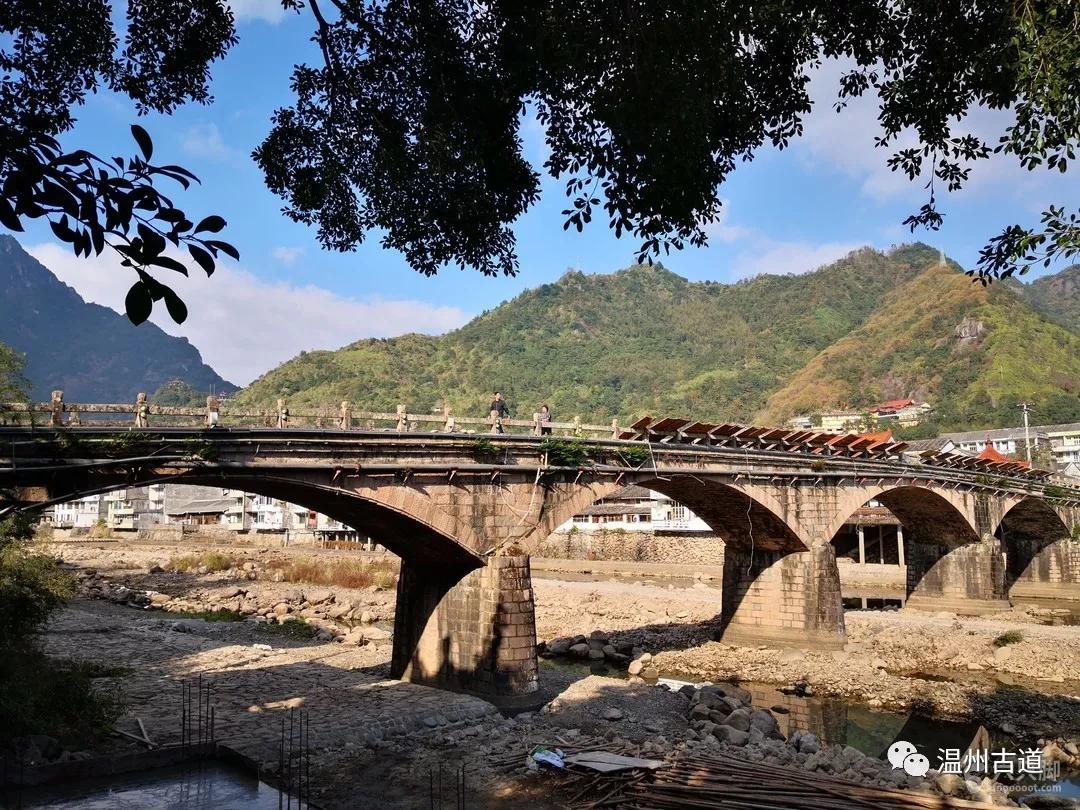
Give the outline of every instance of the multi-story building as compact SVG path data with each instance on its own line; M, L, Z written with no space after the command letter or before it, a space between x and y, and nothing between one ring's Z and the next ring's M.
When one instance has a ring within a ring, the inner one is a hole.
M52 508L51 517L45 514L44 518L58 528L91 528L107 516L108 508L103 495L93 495L57 504Z
M1080 422L1058 425L1050 425L1039 428L1045 432L1050 444L1051 453L1055 462L1060 468L1064 468L1071 464L1080 464Z
M897 425L904 427L914 426L925 420L932 409L928 403L919 403L912 399L898 399L875 405L865 410L844 409L825 411L819 413L799 415L788 420L787 426L805 430L815 429L826 433L839 433L870 430Z
M618 530L649 532L712 533L712 529L685 506L660 493L638 486L627 486L608 497L599 500L557 528L556 532L568 532L572 529L587 532Z

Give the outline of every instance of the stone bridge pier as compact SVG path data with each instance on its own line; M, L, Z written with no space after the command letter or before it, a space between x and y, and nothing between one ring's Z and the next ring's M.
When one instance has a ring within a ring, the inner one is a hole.
M524 708L536 704L538 681L534 604L528 556L491 557L485 565L458 578L451 572L403 561L398 583L391 676L482 696L502 708Z

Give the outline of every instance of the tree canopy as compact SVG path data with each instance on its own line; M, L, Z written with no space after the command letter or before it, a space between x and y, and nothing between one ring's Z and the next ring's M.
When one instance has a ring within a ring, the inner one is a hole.
M542 169L565 184L564 228L584 229L595 217L636 240L639 260L707 241L707 226L720 216L720 187L733 171L765 145L783 148L800 136L813 104L808 87L814 71L831 59L844 66L835 101L838 114L852 98L871 94L880 101L878 144L889 167L926 186L926 202L905 221L912 229L942 226L941 193L961 189L979 164L998 152L1033 170L1067 171L1080 137L1080 5L1072 0L1001 3L940 0L772 0L710 4L647 0L282 0L283 6L310 19L322 60L294 68L292 105L275 111L270 132L253 156L290 218L317 227L319 240L328 249L348 252L374 233L424 275L455 265L493 275L516 273L518 262L512 224L541 197L540 174L523 154L522 125L535 115L551 152ZM54 138L72 125L71 109L100 86L126 93L141 111L169 112L183 102L209 103L208 69L235 41L232 15L219 0L128 0L124 42L117 41L109 0L10 0L0 10L0 94L0 222L17 230L23 217L47 217L58 235L85 256L112 243L140 276L127 301L131 319L142 320L161 297L177 320L184 316L183 303L149 272L153 269L187 270L164 250L181 246L209 273L219 250L235 257L232 246L210 237L225 225L219 216L192 221L156 188L165 179L185 185L194 177L181 167L151 165L152 144L144 129L133 127L140 155L103 160L83 151L62 154ZM1080 252L1080 216L1050 201L1039 226L1014 225L989 238L974 272L984 281ZM981 107L1011 110L1011 121L992 141L966 131L964 116Z
M99 254L109 245L138 276L124 301L129 319L138 324L149 318L154 302L163 299L171 317L179 323L186 319L187 309L177 294L152 273L164 269L187 275L187 265L166 253L167 247L185 248L189 257L208 274L213 272L219 251L238 259L238 252L231 244L211 237L226 225L224 218L212 214L194 222L159 189L165 180L186 188L198 178L181 166L152 164L153 142L144 128L136 124L130 130L140 152L131 157L100 157L82 148L65 153L56 138L74 125L73 109L100 88L128 95L140 112L169 113L185 102L210 103L209 68L236 41L232 14L219 0L128 0L122 45L115 29L112 5L108 0L8 0L0 5L0 225L21 232L24 220L45 218L58 238L70 244L77 255Z

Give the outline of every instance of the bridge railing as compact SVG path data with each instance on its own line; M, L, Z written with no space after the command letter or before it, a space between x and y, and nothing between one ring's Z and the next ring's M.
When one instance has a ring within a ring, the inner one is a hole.
M0 425L32 424L57 427L125 427L139 428L190 427L297 428L355 430L381 430L390 432L499 433L617 438L621 431L617 418L605 425L585 423L579 420L541 422L538 413L531 419L501 419L455 416L448 407L440 413L412 413L402 405L392 412L354 410L349 402L343 402L337 407L307 407L293 410L280 400L277 409L258 409L234 407L228 402L210 396L205 407L166 406L149 403L142 394L134 403L77 403L64 401L62 392L55 391L51 401L42 403L0 403Z

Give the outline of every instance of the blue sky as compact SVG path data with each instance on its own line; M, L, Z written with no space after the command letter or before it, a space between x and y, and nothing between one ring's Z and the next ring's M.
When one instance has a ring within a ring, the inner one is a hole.
M241 250L241 262L227 264L211 279L177 280L176 287L193 312L187 324L177 327L160 314L154 321L171 333L189 338L224 376L242 384L303 349L336 348L361 337L444 331L530 287L559 278L569 267L588 272L610 272L631 263L635 242L616 239L599 220L581 234L562 231L562 183L546 180L543 199L516 227L522 271L518 277L492 279L454 269L428 279L412 271L398 253L382 250L375 239L351 255L322 252L312 230L280 215L281 201L266 190L249 154L268 132L271 111L290 102L289 79L294 62L318 62L309 15L284 14L277 0L235 0L240 42L214 70L214 105L185 107L170 117L150 116L140 121L155 139L155 161L182 163L201 177L203 186L175 198L191 214L221 213L229 222L225 236ZM914 238L899 223L924 201L921 187L887 171L884 153L873 149L875 104L867 98L838 117L829 107L839 69L827 67L813 80L818 107L807 123L807 135L789 151L762 150L753 162L742 165L720 191L726 203L723 221L712 227L711 245L671 255L663 261L672 270L693 280L732 281L759 273L807 272L863 244L882 248ZM947 222L941 232L915 234L970 268L986 238L1008 223L1033 224L1045 203L1080 204L1076 183L1056 173L1028 174L1003 158L977 166L971 188L942 200ZM19 237L34 255L89 300L119 309L132 278L112 256L78 261L39 224ZM119 96L102 93L77 112L79 122L64 142L111 155L134 153L127 126L138 119L129 101ZM540 131L531 121L522 128L527 156L539 167L545 155ZM1004 114L979 110L969 122L975 132L993 133Z

